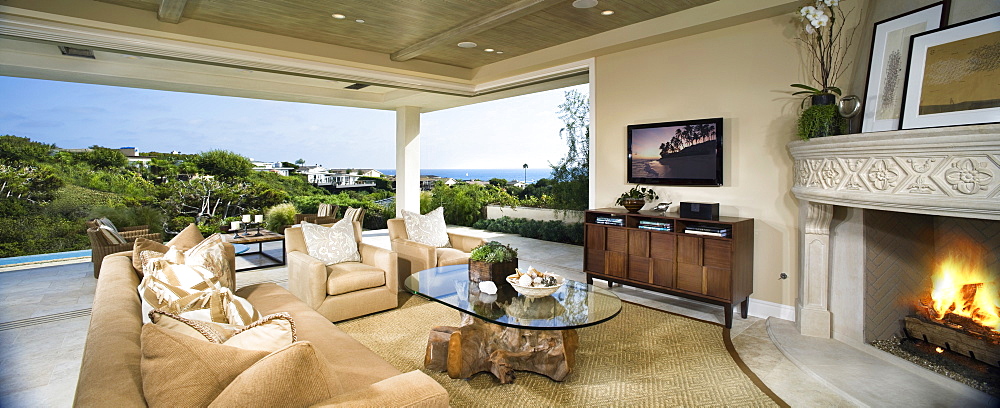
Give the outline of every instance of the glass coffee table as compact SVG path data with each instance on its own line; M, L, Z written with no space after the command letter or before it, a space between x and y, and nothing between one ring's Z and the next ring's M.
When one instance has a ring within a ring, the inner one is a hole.
M441 326L431 329L425 356L425 368L447 372L451 378L468 378L477 372L490 371L503 383L513 383L515 370L530 371L545 375L556 381L562 381L573 369L578 341L577 329L602 323L618 315L622 307L621 300L612 292L586 283L568 280L552 295L538 298L530 298L520 294L506 281L496 282L498 293L491 295L481 292L477 283L469 281L468 265L454 265L428 269L407 277L403 283L408 290L427 299L443 304L462 313L462 322L460 327Z

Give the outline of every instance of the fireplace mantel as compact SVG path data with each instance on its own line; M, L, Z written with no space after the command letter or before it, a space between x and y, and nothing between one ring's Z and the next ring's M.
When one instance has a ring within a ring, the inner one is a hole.
M858 318L839 327L852 327L850 333L860 333L863 296L857 267L842 268L844 259L849 263L864 255L864 238L860 228L844 227L849 233L831 241L831 222L834 206L956 217L1000 220L1000 124L894 131L836 136L788 143L788 147L794 160L794 181L792 192L800 201L800 260L799 295L796 307L796 324L801 334L828 338L832 336L833 315L831 311L831 297L841 305L839 311L840 319ZM839 242L841 266L833 265L835 242ZM860 338L859 334L849 334L845 338ZM854 214L855 223L862 217Z
M791 142L788 146L794 160L794 185L791 192L799 199L815 203L883 210L958 217L1000 220L1000 124L895 131L846 135Z

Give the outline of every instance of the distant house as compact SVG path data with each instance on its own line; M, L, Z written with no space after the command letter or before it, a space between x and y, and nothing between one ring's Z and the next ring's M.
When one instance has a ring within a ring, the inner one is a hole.
M137 163L143 166L147 165L152 159L152 157L142 156L138 155L137 148L135 147L121 147L116 149L125 156L129 163Z
M339 172L335 169L327 169L319 165L314 166L300 166L297 172L306 175L309 183L320 187L324 187L334 189L346 189L355 188L374 187L376 183L370 182L359 182L362 175L356 174L350 174L343 172Z
M307 182L311 184L319 186L330 185L333 183L333 178L327 169L320 165L313 166L300 166L296 172L307 176Z
M364 177L368 177L383 178L385 175L381 172L377 170L373 169L329 169L330 172L337 173L352 174Z
M525 182L521 181L514 180L509 182L508 181L508 186L519 187L517 188L522 188L526 187L527 184Z
M440 181L449 186L457 184L456 180L452 178L447 178L436 176L422 176L420 182L421 190L427 191L432 190L435 184Z
M284 167L281 162L267 162L257 161L250 159L254 167L253 170L258 171L273 172L287 177L294 168L290 167Z

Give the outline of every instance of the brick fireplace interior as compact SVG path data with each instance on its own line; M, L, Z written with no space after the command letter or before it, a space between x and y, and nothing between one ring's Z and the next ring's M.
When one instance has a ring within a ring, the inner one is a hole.
M864 210L863 225L865 247L864 270L864 343L903 336L903 317L915 315L915 300L926 294L931 286L931 276L937 261L943 258L958 240L967 239L982 246L986 254L986 267L995 279L1000 271L1000 221L973 219L873 210Z

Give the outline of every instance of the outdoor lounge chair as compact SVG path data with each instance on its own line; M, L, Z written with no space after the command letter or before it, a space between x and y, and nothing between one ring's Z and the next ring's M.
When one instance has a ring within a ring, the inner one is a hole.
M294 224L301 224L303 221L316 224L326 224L333 223L339 220L336 216L340 206L329 204L320 203L317 214L296 214L294 218Z
M92 253L92 262L94 266L94 277L98 278L103 260L107 255L125 251L132 251L136 238L145 238L158 242L162 242L162 235L158 233L151 233L147 225L116 228L107 218L86 221L87 234L91 243ZM106 230L102 231L102 225L115 231L114 235Z

